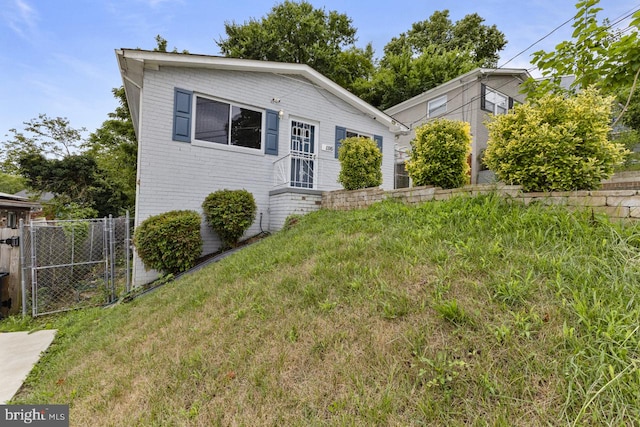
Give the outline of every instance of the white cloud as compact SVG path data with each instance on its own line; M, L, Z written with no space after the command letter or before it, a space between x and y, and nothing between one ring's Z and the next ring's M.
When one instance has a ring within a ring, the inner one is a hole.
M31 39L32 37L38 30L37 23L39 19L36 9L30 5L26 0L14 0L13 2L8 4L2 12L3 19L6 23L16 34L25 39Z
M141 2L153 8L154 8L165 3L175 3L179 4L184 3L180 0L141 0Z

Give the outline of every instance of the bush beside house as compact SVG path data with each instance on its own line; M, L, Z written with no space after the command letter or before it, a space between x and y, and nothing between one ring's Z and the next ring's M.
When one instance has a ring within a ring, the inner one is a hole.
M487 124L489 131L488 147L484 155L484 163L495 172L499 180L509 184L521 185L525 191L554 191L589 190L598 188L602 180L609 178L613 174L615 166L623 161L626 153L624 146L609 141L612 99L599 95L595 89L587 89L570 98L552 94L543 96L534 104L529 103L516 106L511 114L493 116Z
M252 194L246 190L231 190L223 189L210 194L206 197L202 205L205 217L207 222L218 235L226 247L234 247L247 229L249 228L255 219L257 208L255 200Z
M134 236L134 244L138 254L147 269L154 269L162 272L175 274L189 269L194 266L202 251L203 243L200 233L201 216L195 211L183 210L174 210L147 218L136 228Z
M416 137L411 143L412 148L409 160L406 165L407 171L415 186L433 185L444 189L457 188L469 183L470 168L467 162L468 157L471 151L471 136L469 123L446 119L437 119L423 125L416 129Z
M338 153L338 157L341 167L338 178L338 182L347 190L354 190L372 187L376 187L382 184L382 174L381 170L382 160L382 155L375 141L369 138L361 137L352 137L342 140Z

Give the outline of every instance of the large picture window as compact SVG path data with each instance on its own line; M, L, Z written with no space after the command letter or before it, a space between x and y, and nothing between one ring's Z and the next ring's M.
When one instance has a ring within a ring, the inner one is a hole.
M256 149L261 149L262 135L262 112L202 97L196 97L196 106L195 139L222 144L238 146Z

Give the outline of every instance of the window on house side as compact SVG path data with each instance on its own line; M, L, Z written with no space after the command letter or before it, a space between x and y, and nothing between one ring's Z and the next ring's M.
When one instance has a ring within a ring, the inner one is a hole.
M7 215L7 227L10 228L17 228L18 223L17 216L15 212L8 212Z
M506 114L508 109L508 97L502 94L487 87L485 95L485 110L489 111L497 115Z
M262 112L241 107L202 97L197 97L196 104L195 139L222 144L238 146L256 149L261 149L262 133Z
M447 112L447 96L446 95L439 97L429 101L427 107L427 112L428 118L431 118L439 116Z

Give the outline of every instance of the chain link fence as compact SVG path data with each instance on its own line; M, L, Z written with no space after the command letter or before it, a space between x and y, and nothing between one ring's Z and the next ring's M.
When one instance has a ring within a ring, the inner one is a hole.
M105 305L114 302L121 294L130 291L131 263L131 233L132 223L127 213L127 217L80 220L31 222L27 224L21 223L21 246L23 314L27 314L30 307L33 317L48 314L91 306Z

